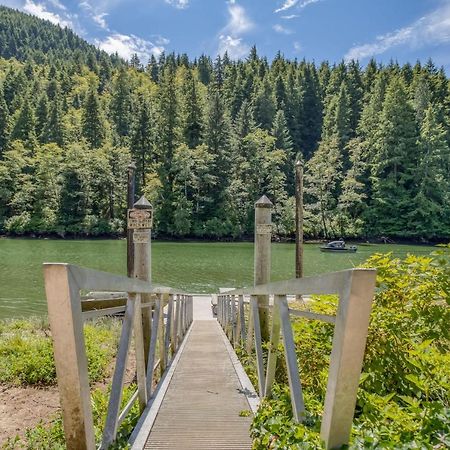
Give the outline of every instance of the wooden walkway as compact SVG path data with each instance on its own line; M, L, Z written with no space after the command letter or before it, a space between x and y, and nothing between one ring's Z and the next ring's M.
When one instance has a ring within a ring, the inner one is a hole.
M239 415L243 411L254 411L258 400L253 388L217 320L213 318L211 311L211 297L194 297L194 321L172 365L155 396L144 413L132 437L133 449L209 450L222 449L248 450L252 447L249 432L252 417Z

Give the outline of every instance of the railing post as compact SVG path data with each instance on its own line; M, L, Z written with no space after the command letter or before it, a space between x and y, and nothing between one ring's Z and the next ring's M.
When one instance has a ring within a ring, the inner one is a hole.
M133 230L134 256L134 277L151 283L151 236L152 218L153 214L151 205L143 195L134 205L133 209L128 210L128 219L127 224L129 230ZM144 350L146 361L148 365L148 356L150 344L151 326L151 308L143 308L142 313L144 346ZM150 300L148 295L142 295L142 303L148 303Z
M169 352L171 337L172 337L173 323L174 301L173 294L170 294L169 296L167 312L166 328L165 337L164 348L165 346L165 360L168 364L169 358Z
M134 336L136 360L136 370L139 398L140 411L142 413L146 406L148 398L147 397L146 371L145 360L145 355L143 333L142 321L141 298L141 294L129 294L131 301L134 301Z
M264 194L255 204L255 238L254 253L254 286L258 285L265 284L270 282L271 263L271 234L272 226L271 217L272 203ZM269 341L269 310L263 306L269 306L269 297L265 295L263 296L258 296L258 302L260 323L261 335L263 342Z
M58 385L60 395L67 450L95 450L95 441L86 354L83 332L83 323L79 290L70 272L68 266L60 264L49 264L44 266L45 287L48 305L48 315L52 334Z
M376 274L375 270L357 270L351 272L350 279L340 296L336 318L327 388L325 399L324 410L321 428L321 436L325 443L327 449L337 448L348 443L350 435L363 360L368 330L372 301L374 293Z
M160 370L160 376L164 373L166 367L166 363L165 354L166 354L165 347L165 334L167 331L164 326L164 307L167 300L168 303L168 294L163 294L156 299L160 302L159 327L158 344L159 348Z

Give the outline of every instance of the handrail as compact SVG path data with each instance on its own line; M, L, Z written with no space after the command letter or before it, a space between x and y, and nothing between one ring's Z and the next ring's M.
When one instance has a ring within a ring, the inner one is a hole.
M193 320L193 296L168 287L158 286L136 279L61 263L45 263L44 274L50 326L52 331L56 370L61 401L67 449L80 449L95 450L95 441L86 354L83 333L83 322L91 318L124 311L123 321L113 377L106 422L100 449L106 449L115 441L118 427L138 399L142 412L152 395L154 372L157 367L162 374L167 369ZM126 305L82 312L81 290L126 292ZM133 332L136 356L137 388L124 409L120 410L126 365ZM151 312L151 328L148 333L150 342L145 343L142 316L142 309L148 307L148 303L141 304L147 300L150 294L153 308L148 308ZM165 321L164 306L168 307ZM148 354L143 350L148 346Z
M293 414L296 421L303 422L305 415L305 409L290 315L312 320L318 320L334 324L334 331L327 388L321 427L321 436L325 443L327 449L336 448L348 443L350 435L367 336L371 309L375 286L376 269L352 269L322 275L274 282L249 288L234 289L218 295L218 320L230 340L236 346L244 343L249 354L255 346L259 394L261 398L270 397L275 376L278 346L281 332L284 344L284 354L287 368ZM337 294L339 298L336 315L321 314L308 311L289 309L287 295L320 295ZM260 314L265 310L272 312L271 328L266 368L264 364L260 324ZM273 295L273 307L259 301L259 296ZM249 301L245 301L244 296L250 296ZM245 312L246 304L250 308Z

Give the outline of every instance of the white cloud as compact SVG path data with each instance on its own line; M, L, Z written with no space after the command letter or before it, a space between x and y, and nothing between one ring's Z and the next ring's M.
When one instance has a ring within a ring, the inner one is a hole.
M65 11L67 10L66 6L62 4L59 0L49 0L49 3L53 5L54 7L59 9Z
M146 62L152 54L158 57L164 50L164 46L156 44L150 41L145 40L134 35L126 35L115 33L108 36L103 40L96 40L96 46L110 54L116 53L117 52L119 56L125 59L130 59L132 55L136 53L142 62Z
M218 53L222 55L227 51L230 58L237 59L241 58L247 55L250 49L249 45L243 41L242 35L253 29L255 25L248 16L245 9L243 7L236 3L236 0L230 0L227 2L229 16L228 21L224 28L220 32L218 38Z
M56 25L60 25L62 27L74 27L69 15L63 18L58 14L50 11L47 9L44 3L36 3L30 0L26 0L23 10L42 19L47 20Z
M276 8L275 13L277 13L283 11L284 11L293 7L300 1L298 0L285 0L281 6L277 9Z
M253 23L247 15L245 9L241 6L233 2L234 3L229 3L228 7L229 17L229 21L224 30L225 31L235 35L244 33L250 30L254 27Z
M305 8L307 6L318 2L322 0L304 0L300 2L298 1L300 0L284 0L283 4L273 12L278 13L292 8L297 5L299 9Z
M165 0L166 3L171 5L177 8L178 9L186 9L189 5L189 0Z
M218 53L222 55L226 52L230 58L235 59L239 59L245 57L250 52L250 47L246 43L242 41L242 38L237 37L233 37L229 35L219 35L219 46Z
M289 20L299 17L299 15L297 14L290 14L292 15L288 15L280 16L281 19Z
M297 41L296 40L293 44L294 48L294 51L297 53L301 52L303 50L303 46Z
M90 2L90 0L83 0L79 3L79 7L86 11L89 17L101 28L105 30L110 31L107 23L105 17L109 14L97 6L99 5L93 6Z
M91 16L94 22L98 24L100 27L106 30L108 30L109 29L106 21L105 18L108 14L109 13L98 13L100 14L95 14Z
M360 59L381 54L394 47L407 45L412 48L419 48L428 45L434 45L450 42L450 3L448 0L444 5L431 13L422 17L411 25L383 35L377 36L374 42L355 46L350 49L345 56L345 60Z
M286 28L279 24L275 24L273 27L273 28L277 33L289 35L294 33L293 30Z

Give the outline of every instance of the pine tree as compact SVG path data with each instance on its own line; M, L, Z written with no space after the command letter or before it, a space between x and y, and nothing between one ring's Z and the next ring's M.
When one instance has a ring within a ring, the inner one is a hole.
M409 103L404 82L400 76L394 76L388 85L381 115L377 136L376 153L372 170L373 190L374 202L370 211L373 231L390 235L401 236L409 229L407 218L411 208L413 194L414 176L414 170L417 165L417 141L418 137L413 108Z
M33 108L28 99L25 99L19 115L12 131L11 136L11 140L21 140L24 144L27 150L33 150L37 143L35 128L35 116Z
M409 233L415 236L424 236L428 238L441 238L448 235L450 231L450 150L446 140L446 131L438 119L440 109L430 104L425 113L420 132L419 144L420 160L418 167L414 174L416 185L416 194L413 200L412 210L408 216L410 228Z
M59 99L59 95L56 95L53 100L50 111L48 121L42 132L41 141L45 143L55 143L61 147L64 145L64 137L65 133L63 121L63 116L60 98Z
M173 228L173 215L174 211L173 198L173 188L174 174L172 168L173 156L179 141L179 124L178 107L176 94L174 69L170 65L165 68L161 74L158 104L159 113L158 118L158 174L161 185L161 191L160 202L158 206L158 218L160 229L163 233L170 233Z
M202 137L204 123L201 100L198 90L197 83L193 75L192 70L186 70L181 89L182 101L181 107L182 111L182 116L181 120L182 124L182 133L185 141L190 148L194 148L199 145Z
M129 135L131 119L131 90L129 80L129 74L125 68L121 68L114 84L114 94L111 103L111 109L116 131L120 138L126 137Z
M97 93L95 89L92 86L87 95L82 112L82 131L84 136L92 148L97 148L101 147L105 139L105 126Z
M269 76L265 76L257 91L253 101L254 105L254 114L256 123L262 128L266 130L270 130L271 129L276 110L276 105L272 87L269 80Z
M342 150L350 138L350 126L351 112L349 102L349 98L346 85L343 82L338 93L329 101L325 112L322 135L322 140L326 140L336 138Z
M347 153L349 156L349 167L341 184L341 192L338 201L338 207L341 213L338 219L338 224L341 236L345 235L360 236L364 226L363 216L366 209L367 189L366 185L367 181L366 171L367 163L364 158L365 150L364 144L360 138L353 138L347 145Z
M313 156L306 164L305 177L305 198L306 202L305 207L306 212L305 219L307 225L315 236L322 236L328 239L332 235L336 235L335 222L335 215L341 177L342 160L339 147L339 143L338 138L334 137L326 141L322 141Z
M4 98L3 90L0 84L0 160L4 152L9 139L10 127L10 118L8 108L6 102Z
M155 142L155 123L149 102L142 94L138 100L138 113L131 136L131 149L134 161L137 163L137 178L138 182L137 191L141 193L146 183L146 175L148 171L148 166L155 162L154 146Z
M41 137L44 130L48 122L49 116L49 109L48 98L45 92L41 97L38 104L36 111L36 133L42 143Z
M293 163L296 155L293 154L293 146L291 137L288 129L286 120L285 115L283 110L278 110L275 116L272 128L272 135L275 139L275 144L276 148L284 151L288 160Z

